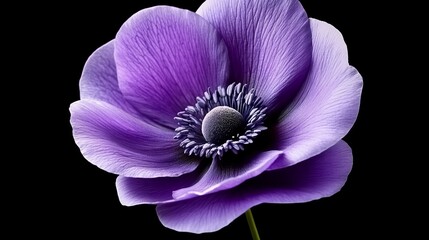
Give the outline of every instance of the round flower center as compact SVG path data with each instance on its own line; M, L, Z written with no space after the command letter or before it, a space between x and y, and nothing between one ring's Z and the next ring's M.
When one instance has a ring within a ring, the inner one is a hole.
M265 119L267 107L263 107L261 98L255 95L255 89L248 90L247 85L232 83L225 88L220 86L213 92L210 88L200 97L196 97L196 102L194 106L187 106L184 111L178 112L175 118L179 126L174 130L178 133L174 138L180 140L179 146L183 148L185 154L215 159L221 159L226 152L230 151L236 154L245 149L245 145L251 144L256 137L263 131L267 129L263 124Z
M206 141L210 143L219 144L223 143L229 139L233 139L237 137L242 133L246 126L245 121L241 113L234 109L230 107L226 106L217 106L207 113L202 122L202 133Z

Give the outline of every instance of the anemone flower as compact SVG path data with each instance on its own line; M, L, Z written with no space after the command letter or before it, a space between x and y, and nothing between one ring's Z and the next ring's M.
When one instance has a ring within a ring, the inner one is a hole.
M357 70L349 64L346 44L340 32L330 24L309 17L298 0L207 0L195 12L168 6L157 6L141 10L133 15L121 26L114 39L98 48L87 60L80 81L80 99L70 105L71 119L74 139L82 154L88 161L103 170L117 175L116 187L120 203L126 206L154 204L161 223L166 227L179 231L198 233L218 231L246 212L250 225L253 219L249 208L262 203L302 203L333 195L343 187L352 168L352 150L342 139L352 127L358 115L363 81Z

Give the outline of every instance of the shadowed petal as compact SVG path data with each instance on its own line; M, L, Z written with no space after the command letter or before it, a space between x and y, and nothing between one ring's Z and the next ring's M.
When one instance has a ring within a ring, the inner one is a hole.
M270 107L269 111L281 110L295 95L307 75L311 60L311 35L308 18L301 4L296 0L285 1L273 0L206 0L196 12L215 26L222 36L228 48L231 64L231 81L246 83L257 90L257 94L264 99L264 104Z
M352 157L351 150L345 142L341 141L339 143L321 154L305 161L290 167L275 171L265 173L242 184L233 189L186 200L178 202L157 205L157 212L161 222L167 227L179 231L199 233L210 232L216 231L226 226L250 208L261 203L295 203L306 202L330 196L334 194L340 190L346 181L352 166Z
M124 95L139 111L148 116L156 123L172 128L178 127L173 119L179 111L183 111L187 106L195 104L195 98L202 95L209 86L213 89L225 82L228 74L228 58L226 46L218 33L208 22L198 15L189 11L172 7L160 6L142 10L126 21L117 34L115 42L115 56L119 81L119 86Z
M235 158L237 159L228 159L228 158L213 162L208 170L200 180L195 185L174 191L173 196L176 199L185 199L203 195L235 187L245 181L260 174L276 162L286 162L282 153L282 151L269 151L256 154L243 159ZM224 163L228 161L240 161L244 164Z
M71 119L71 124L73 128L73 136L83 155L86 159L100 168L111 173L132 177L147 177L178 176L192 171L197 167L198 163L184 156L173 138L175 132L158 129L136 118L124 111L114 106L107 103L93 100L80 100L70 105Z
M80 99L92 99L106 102L122 109L130 113L137 114L135 108L126 101L119 89L114 58L113 54L114 50L114 41L110 41L96 50L88 59L85 64L79 84L80 90Z
M174 201L172 194L174 190L175 190L189 186L195 183L200 176L206 169L202 167L190 173L176 177L143 178L132 178L119 176L116 181L116 186L120 203L126 206L130 206L142 204L153 204L164 203Z
M360 101L363 82L361 76L356 69L349 65L348 60L347 48L341 33L332 26L327 23L313 19L311 19L311 25L313 36L313 59L312 68L305 84L295 101L285 113L284 117L278 125L276 131L279 138L277 149L283 149L288 160L298 162L320 153L333 145L346 135L353 125L357 117Z

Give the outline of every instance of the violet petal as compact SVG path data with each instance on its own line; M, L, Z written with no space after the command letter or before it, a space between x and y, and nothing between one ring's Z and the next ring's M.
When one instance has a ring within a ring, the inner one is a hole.
M263 99L265 105L269 107L268 112L281 110L294 96L304 81L310 67L312 46L311 41L311 35L308 17L300 2L296 0L287 1L269 0L206 0L196 12L212 23L221 34L228 48L231 64L231 81L249 84L249 88L255 88L257 95Z
M116 67L113 54L114 50L114 42L113 40L100 47L92 53L86 62L83 70L79 84L80 96L81 99L93 99L103 101L113 105L133 114L138 115L138 113L134 107L126 101L119 89L116 71Z
M261 203L297 203L306 202L330 196L336 193L343 187L352 168L352 157L351 148L343 141L341 141L326 151L308 160L281 170L267 172L240 185L232 189L177 202L163 204L157 205L157 212L160 219L164 226L179 231L198 233L213 232L218 230L226 226L250 208Z
M172 128L177 128L177 123L173 119L179 111L183 111L187 106L195 104L195 98L200 95L210 87L214 89L218 86L224 84L228 75L228 68L229 64L226 46L218 33L208 22L198 15L186 10L165 6L159 6L142 10L131 17L124 23L117 34L115 42L115 57L120 88L125 97L141 112L149 117L156 123Z
M287 159L296 162L304 160L320 153L333 145L345 136L354 124L358 114L363 83L361 76L355 68L349 65L346 45L340 32L328 23L311 19L313 46L313 59L312 68L305 84L290 108L286 110L283 118L274 130L278 134L277 149L283 149Z
M104 102L86 99L72 103L70 107L71 117L71 124L73 128L73 136L83 155L87 160L102 169L112 173L130 177L150 177L178 176L192 171L198 166L198 162L184 156L173 137L175 133L173 131L169 131L157 128L144 122L121 109Z

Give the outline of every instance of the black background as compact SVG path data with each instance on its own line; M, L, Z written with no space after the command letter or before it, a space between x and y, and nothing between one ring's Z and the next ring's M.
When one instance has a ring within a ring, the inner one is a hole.
M199 234L181 233L163 227L156 215L154 206L148 205L125 207L120 204L116 195L115 182L116 176L103 171L92 165L83 158L72 138L68 106L79 98L78 84L83 65L93 51L114 37L121 24L134 13L144 8L156 5L170 5L195 11L203 1L123 1L94 5L60 2L34 6L25 5L17 15L26 15L26 25L18 24L19 32L24 35L16 38L27 42L30 52L23 48L18 66L22 66L22 62L33 62L22 74L29 70L31 74L29 86L42 88L26 107L25 115L33 120L24 126L36 131L19 138L27 147L18 151L30 173L22 179L15 168L9 182L16 182L18 186L12 188L12 197L6 198L13 204L18 203L8 218L9 225L22 227L13 231L15 236L22 235L52 237L60 239L67 237L114 237L142 239L251 239L245 217L241 216L228 226L214 233ZM409 187L410 174L405 167L399 135L406 131L399 126L399 117L407 110L399 106L401 99L405 98L404 93L396 94L393 87L397 87L396 80L404 77L397 66L398 54L407 51L400 48L399 37L412 31L404 27L396 28L403 17L397 12L402 6L376 6L368 1L319 1L303 0L302 3L309 16L330 23L340 30L348 46L350 64L356 67L363 76L364 82L360 112L357 121L345 139L353 149L354 167L346 184L341 191L331 197L303 204L285 205L262 204L252 209L262 239L292 239L312 237L341 239L383 237L404 234L409 237L418 233L413 225L415 212L411 210L410 198L420 200L421 196ZM16 28L11 36L18 36ZM9 204L5 204L7 213Z

